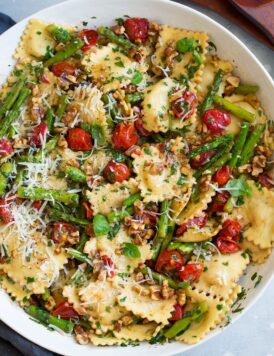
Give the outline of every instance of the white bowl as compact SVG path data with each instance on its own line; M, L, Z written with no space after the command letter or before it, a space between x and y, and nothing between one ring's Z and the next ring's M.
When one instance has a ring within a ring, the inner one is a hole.
M31 18L37 18L51 22L81 25L81 21L89 21L89 26L91 27L103 24L111 24L115 18L125 15L144 17L163 23L195 30L208 32L218 49L218 54L223 58L233 61L242 80L247 83L257 83L260 87L259 96L266 111L269 114L274 112L273 89L273 83L269 75L256 58L241 41L223 27L208 17L188 7L165 0L71 0L46 9L32 15ZM8 297L4 292L0 290L0 319L20 334L35 343L57 353L74 356L79 354L83 356L91 354L95 356L102 355L107 356L120 355L138 355L153 352L159 356L164 355L169 355L189 350L194 347L175 342L162 345L151 345L144 343L137 347L94 347L90 345L82 346L76 343L72 337L60 335L56 332L51 332L42 326L30 320L29 316ZM266 263L249 267L245 276L241 279L241 283L246 289L250 288L247 298L242 303L245 311L260 297L272 278L274 267L274 253ZM13 64L12 55L19 41L21 35L30 17L19 23L3 34L0 38L0 83L4 82ZM255 290L251 277L255 271L264 278ZM208 335L202 342L218 334L222 330L218 329ZM239 315L233 313L233 322L240 317L244 312ZM95 20L90 18L96 16Z

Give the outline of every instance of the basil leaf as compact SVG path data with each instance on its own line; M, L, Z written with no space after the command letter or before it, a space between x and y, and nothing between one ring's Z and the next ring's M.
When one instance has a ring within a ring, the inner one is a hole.
M135 244L125 242L124 244L123 242L123 254L128 257L131 258L137 258L141 257L141 254L138 248Z
M176 43L176 50L180 53L184 53L193 51L195 48L195 39L193 38L185 38L178 40Z
M141 72L140 71L136 71L133 76L131 80L131 82L133 85L137 85L137 84L141 83L142 79L143 81L143 76Z
M93 229L96 236L100 236L104 235L108 233L110 229L109 224L106 218L101 214L97 214L93 219Z
M224 188L234 197L246 196L250 196L252 192L252 189L248 184L243 176L239 177L241 178L236 179L232 179L226 184Z
M91 125L91 133L92 137L97 143L97 144L101 146L104 145L105 141L104 134L103 130L101 126L97 124L93 124L95 125Z

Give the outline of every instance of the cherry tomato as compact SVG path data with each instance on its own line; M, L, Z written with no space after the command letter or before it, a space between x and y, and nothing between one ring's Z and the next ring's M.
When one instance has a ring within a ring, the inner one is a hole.
M238 221L230 219L228 219L224 222L223 226L224 230L226 230L231 237L233 238L238 237L241 233L241 226Z
M111 258L106 255L102 255L104 256L101 256L101 259L103 263L107 270L107 272L110 277L114 277L116 274L114 270L116 267Z
M5 156L11 154L13 152L13 148L11 143L9 143L11 142L5 139L0 139L0 156Z
M183 257L178 251L174 250L166 250L161 253L158 258L155 267L156 271L160 272L164 272L179 271L182 267L184 264L184 259Z
M140 118L138 118L134 123L134 125L137 131L143 136L147 136L151 135L151 132L145 129L143 125L143 120Z
M129 18L125 21L124 22L124 26L127 34L130 40L134 42L138 40L142 42L147 38L148 34L148 27L149 23L147 19L143 18Z
M258 179L259 183L264 187L270 189L274 186L273 182L267 172L265 172L259 176Z
M226 112L220 110L214 109L208 109L204 114L202 118L203 123L204 123L209 131L213 134L219 134L223 132L227 126L231 123L231 119L230 115Z
M29 139L29 144L34 146L37 147L41 147L44 142L45 144L45 139L47 135L49 132L48 127L46 123L40 123L39 125L34 128Z
M40 82L47 84L51 83L50 82L50 81L47 76L46 74L41 74L39 78Z
M199 168L208 162L213 154L214 154L214 151L210 150L211 151L207 151L200 154L195 157L190 159L190 164L193 169L197 169Z
M6 260L6 256L2 256L4 257L0 257L0 264L5 264Z
M233 240L230 238L226 236L222 236L221 234L216 240L216 245L222 254L230 253L234 253L240 251L241 249L239 245Z
M176 234L177 235L181 235L187 231L189 227L191 227L196 226L200 228L204 227L207 221L208 215L205 213L203 216L199 217L195 217L189 220L185 223L183 224L177 229Z
M84 53L85 52L92 46L97 44L98 42L98 34L96 30L91 30L85 29L79 32L79 37L83 40L85 44L84 45L81 49Z
M171 318L169 318L169 321L177 321L181 319L182 319L182 318L184 314L184 307L180 306L177 302L174 306L174 310L173 310Z
M110 182L112 183L117 182L122 182L130 177L131 173L129 169L126 164L122 163L118 163L112 160L108 162L108 163L104 169L103 172L104 177Z
M11 201L9 198L3 197L0 200L0 216L3 221L7 224L13 221L14 219L12 214Z
M70 75L74 75L76 70L76 67L73 65L67 62L61 62L56 64L51 67L51 70L54 74L55 75L59 77L64 74Z
M53 233L52 237L53 241L59 243L66 240L67 236L69 236L73 233L77 232L77 228L72 224L64 222L55 222L53 226Z
M179 272L179 276L180 280L185 281L187 281L191 283L197 280L199 280L198 279L203 271L203 264L201 263L189 263L182 267L182 268Z
M220 168L219 168L212 178L214 182L217 182L219 186L224 186L231 178L232 171L230 167L228 166L224 166Z
M85 201L84 203L83 201L83 206L85 210L87 220L88 219L92 219L93 217L93 211L90 204L89 203Z
M67 301L63 301L65 302L62 302L52 311L51 312L52 315L62 317L60 318L67 319L71 319L78 318L79 316L79 315L74 309L72 305L70 305Z
M32 203L32 207L36 209L36 210L40 210L40 209L42 206L44 202L44 201L41 200L37 200Z
M91 150L92 148L92 138L90 134L86 131L81 128L73 128L68 131L67 138L68 145L70 149L77 150L84 150L82 151Z
M213 199L213 200L210 207L210 211L213 212L222 212L226 203L228 200L230 196L230 195L228 192L224 191L222 192L218 192Z
M132 146L136 144L137 144L139 137L132 123L121 123L116 126L114 132L112 136L112 142L115 149L126 150Z
M193 115L195 107L196 107L197 103L197 98L195 94L188 90L185 90L182 96L175 101L171 104L171 108L173 112L176 117L182 120L186 120Z

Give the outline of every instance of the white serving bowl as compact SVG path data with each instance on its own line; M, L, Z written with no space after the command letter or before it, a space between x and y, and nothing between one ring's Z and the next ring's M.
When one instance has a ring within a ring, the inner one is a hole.
M81 25L82 21L88 21L90 27L104 24L109 25L117 18L126 15L133 17L146 17L157 22L190 29L208 32L218 49L218 53L220 57L231 60L236 65L236 71L245 83L255 83L260 86L259 97L268 115L274 112L273 89L273 83L270 77L262 65L240 40L222 26L206 16L188 7L166 0L71 0L48 8L37 13L19 23L0 36L0 83L5 81L13 65L12 55L19 41L21 35L30 18L37 18L50 22L55 22L61 24L68 24ZM76 343L73 337L49 331L42 326L30 320L29 316L8 297L4 292L0 290L0 319L20 334L35 343L57 353L67 355L92 355L96 356L101 355L107 356L120 355L147 355L152 352L158 355L169 355L189 350L196 345L190 346L176 342L168 343L164 345L150 345L144 342L138 347L95 347L91 345L83 346ZM241 283L245 288L250 290L246 299L242 304L245 312L260 297L272 278L274 267L274 253L265 264L252 266L248 268L246 275L242 277ZM255 289L250 277L256 272L264 277L259 286ZM202 342L208 340L215 335L219 334L221 330L217 329L208 335ZM240 315L234 314L232 321L238 320ZM95 20L90 18L96 16Z

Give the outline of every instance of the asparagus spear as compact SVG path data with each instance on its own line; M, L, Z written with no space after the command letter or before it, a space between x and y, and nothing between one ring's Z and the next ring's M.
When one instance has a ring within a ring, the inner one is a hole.
M118 222L124 219L124 217L129 216L133 213L133 209L132 206L135 202L141 198L141 194L139 193L137 193L124 200L122 208L120 211L114 211L110 212L107 216L107 218L110 224L111 223Z
M68 178L75 182L82 183L86 183L86 176L84 172L83 172L79 169L75 167L67 165L65 169L65 173Z
M224 75L224 72L220 69L216 72L213 83L206 96L203 103L202 104L200 112L202 117L205 112L206 111L212 107L213 102L213 98L216 94L218 91L222 80Z
M51 108L47 110L45 120L48 127L49 132L52 133L54 128L55 116L53 111Z
M90 223L90 221L86 219L84 219L78 218L69 213L64 212L57 209L52 208L49 212L49 216L51 220L62 220L84 227L89 225Z
M244 95L253 94L257 92L259 88L257 85L241 85L236 88L235 93Z
M136 47L136 45L135 45L127 39L123 37L119 36L118 36L108 28L103 26L96 29L100 36L101 35L107 38L109 41L118 45L125 48L126 49L130 49Z
M88 257L88 256L80 251L77 250L72 248L67 248L67 253L72 257L81 262L86 263L91 266L92 266L92 262Z
M68 103L67 99L68 101L68 96L66 95L62 95L60 98L57 110L55 115L56 121L60 121L66 109Z
M0 120L2 119L7 112L8 111L10 110L17 99L24 85L26 79L24 77L20 77L18 81L16 82L7 95L1 105L0 110Z
M167 280L170 287L174 289L182 289L187 287L188 285L189 287L189 282L183 282L174 280L169 277L162 274L156 272L152 270L147 267L143 267L145 268L140 269L140 272L149 276L151 275L153 279L154 279L161 283L162 282L165 280Z
M183 254L187 254L192 252L195 248L195 247L194 243L187 243L175 242L171 242L168 246L167 250L177 250L183 253Z
M248 163L251 157L253 156L255 147L258 143L264 131L265 127L264 125L257 125L254 130L250 133L243 148L241 153L241 157L238 163L238 167Z
M0 174L0 196L1 198L4 194L7 187L8 181L8 180L1 172Z
M78 244L77 243L77 247L76 250L80 252L83 252L84 247L86 243L89 239L89 236L85 233L83 233L80 238L80 240Z
M137 92L133 94L127 94L125 97L126 102L134 104L140 102L143 98L142 94L138 92Z
M75 54L78 50L82 48L84 44L84 42L78 38L75 38L69 42L64 48L62 51L56 53L55 55L44 62L44 66L46 67L50 67L55 64L63 61Z
M74 323L69 320L66 320L52 315L48 312L45 310L34 305L30 305L26 310L28 314L42 323L50 326L51 325L55 326L67 333L71 333L73 329L74 325Z
M53 37L57 42L61 42L63 43L68 42L71 38L71 37L68 31L61 27L59 27L54 24L49 24L46 29L50 32Z
M45 156L46 155L50 152L56 147L59 137L60 136L55 136L45 144L45 147L39 151L34 155L31 154L27 155L23 155L18 158L18 161L21 162L31 162L38 163L42 161L43 155Z
M233 135L229 134L226 135L217 137L212 141L203 145L198 147L192 151L188 154L188 158L192 158L204 152L218 148L220 146L224 145L229 142L232 141L233 137Z
M112 119L113 120L115 120L117 115L118 115L118 108L116 102L114 103L113 104L108 94L103 94L102 99L105 105L109 105L109 112Z
M243 108L233 103L228 100L216 95L213 98L214 103L218 104L226 110L233 114L239 118L249 122L253 122L255 119L255 114L251 113Z
M232 156L229 162L228 163L229 166L233 168L234 167L237 165L237 162L241 154L243 148L246 141L246 139L250 125L248 122L243 122L238 136L233 147L232 152Z
M63 190L53 190L42 188L33 188L19 187L17 192L18 196L18 197L23 198L34 200L46 200L60 202L65 204L66 205L78 205L79 201L79 197L78 194L73 193L69 193Z
M160 253L166 250L171 241L173 237L173 235L175 228L175 223L172 221L170 221L167 229L167 233L166 236L163 241L161 246Z
M22 106L31 92L31 90L25 87L20 91L20 93L15 103L12 108L8 113L4 121L3 119L1 123L0 133L0 137L3 137L8 131L11 125L14 121L19 115L21 106Z
M152 260L156 260L160 251L163 241L166 236L167 232L169 218L168 217L168 210L171 204L171 200L166 200L161 203L160 214L161 214L159 219L158 220L158 227L157 234L153 241L152 248L153 253Z
M191 322L196 320L200 318L202 315L206 313L208 309L207 302L205 301L200 304L198 308L193 311L192 312L190 316L187 316L175 322L169 329L164 332L164 336L167 338L173 338L187 329Z

